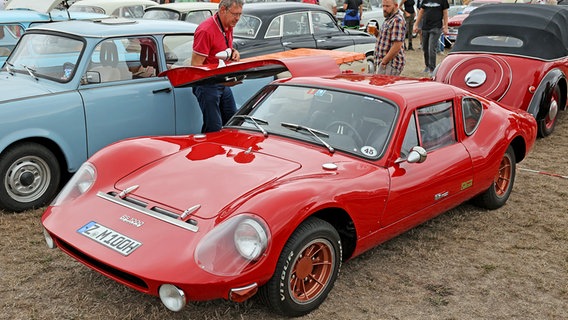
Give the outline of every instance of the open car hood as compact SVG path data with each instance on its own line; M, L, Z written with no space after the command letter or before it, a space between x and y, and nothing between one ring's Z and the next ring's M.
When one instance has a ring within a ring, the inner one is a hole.
M61 0L10 0L5 7L6 10L13 9L27 9L36 11L42 13L48 13L52 10L63 1Z
M183 87L210 84L218 84L239 81L246 79L251 79L275 76L280 73L288 71L292 77L311 76L334 76L340 74L341 72L335 60L331 56L325 55L313 55L315 56L284 58L278 59L261 59L253 61L248 61L231 63L221 67L214 65L182 67L169 70L160 74L160 76L167 76L174 87Z

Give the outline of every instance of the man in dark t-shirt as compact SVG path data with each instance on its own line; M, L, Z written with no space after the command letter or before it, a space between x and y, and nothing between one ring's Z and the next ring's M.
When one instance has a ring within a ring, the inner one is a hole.
M358 29L360 26L360 21L362 17L362 13L363 5L362 0L345 0L343 7L345 11L343 23L344 27L347 28Z
M422 38L422 43L424 55L424 59L426 67L424 71L431 77L436 65L436 55L438 46L438 42L442 33L447 34L448 32L448 12L449 4L447 0L424 0L419 9L416 21L413 28L414 32L418 32L418 27L421 22Z
M403 12L406 24L406 36L408 39L408 45L406 48L409 50L414 50L412 42L413 36L413 24L415 16L415 0L402 0L400 5Z

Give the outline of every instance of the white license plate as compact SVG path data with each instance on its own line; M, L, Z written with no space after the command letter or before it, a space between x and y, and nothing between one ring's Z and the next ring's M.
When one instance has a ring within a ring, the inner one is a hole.
M125 256L127 256L143 244L142 243L119 233L111 229L92 221L77 230L77 232L109 248Z

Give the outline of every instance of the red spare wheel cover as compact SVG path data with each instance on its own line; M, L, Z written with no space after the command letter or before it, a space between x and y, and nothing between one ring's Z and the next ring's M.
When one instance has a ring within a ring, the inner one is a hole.
M512 76L511 69L506 61L498 57L486 55L480 55L462 61L455 65L450 71L444 82L463 88L485 97L498 101L502 98L507 91L510 85Z

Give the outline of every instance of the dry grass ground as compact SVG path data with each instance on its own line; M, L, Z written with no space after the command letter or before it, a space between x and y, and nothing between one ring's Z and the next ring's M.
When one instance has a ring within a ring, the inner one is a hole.
M344 264L341 275L327 300L319 309L304 318L313 319L568 319L568 180L525 170L529 169L568 176L568 117L565 116L553 136L539 140L530 156L520 164L513 193L506 206L495 211L485 211L466 204L448 212ZM279 319L255 299L243 304L236 304L220 300L203 303L192 303L180 313L169 313L157 298L144 295L119 285L81 265L59 251L47 249L44 243L40 223L41 209L18 214L0 213L0 319ZM422 76L422 60L420 52L411 52L404 75Z

